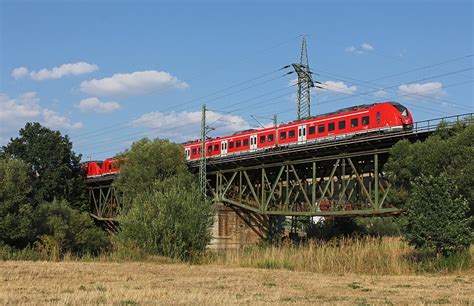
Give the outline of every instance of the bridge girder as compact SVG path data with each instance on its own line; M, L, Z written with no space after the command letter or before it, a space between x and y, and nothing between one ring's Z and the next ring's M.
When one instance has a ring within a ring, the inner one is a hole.
M232 205L261 215L306 216L324 216L328 217L343 216L359 216L397 214L402 210L390 206L386 201L390 185L380 170L388 157L387 150L376 150L357 154L340 154L332 156L292 161L286 161L270 164L260 164L255 166L215 171L208 174L208 188L212 195L214 202Z

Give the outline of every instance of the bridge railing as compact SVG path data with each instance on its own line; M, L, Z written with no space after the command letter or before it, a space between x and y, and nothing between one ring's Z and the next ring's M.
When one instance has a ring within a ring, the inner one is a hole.
M470 124L474 123L474 113L467 113L445 117L426 120L420 121L415 122L413 128L414 132L434 131L438 128L441 123L446 123L447 126L451 126L458 123L466 123Z

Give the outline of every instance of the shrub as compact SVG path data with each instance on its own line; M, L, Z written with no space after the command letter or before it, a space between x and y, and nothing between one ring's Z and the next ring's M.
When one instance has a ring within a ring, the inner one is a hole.
M0 158L0 242L16 247L21 248L34 241L35 233L32 225L33 207L28 198L32 190L31 186L31 182L28 176L28 164L20 160L16 160L8 158Z
M124 209L127 210L134 199L139 193L143 193L153 187L155 181L165 179L180 174L187 173L186 162L184 154L180 145L169 142L171 141L158 139L154 140L142 139L132 145L131 149L122 154L127 158L127 162L123 164L120 175L114 183L119 190L123 192L126 197L125 205Z
M95 254L109 246L109 241L106 233L95 226L90 217L86 212L81 212L70 207L66 201L54 201L50 203L43 203L37 208L35 219L35 224L39 235L39 239L36 243L37 248L50 258L56 260L67 252L71 252L75 254L80 255L88 253Z
M198 185L190 174L181 174L176 176L156 181L151 191L139 194L133 201L131 207L121 218L121 231L118 236L122 239L135 241L143 249L150 253L187 260L191 260L204 251L211 238L210 230L215 212L214 206L202 197Z
M442 174L440 177L424 176L416 179L413 185L411 196L406 205L406 222L404 234L408 242L416 248L434 251L439 254L448 255L467 249L472 241L473 236L471 231L470 224L472 221L472 217L467 217L469 207L466 200L456 195L458 194L455 186L447 175Z

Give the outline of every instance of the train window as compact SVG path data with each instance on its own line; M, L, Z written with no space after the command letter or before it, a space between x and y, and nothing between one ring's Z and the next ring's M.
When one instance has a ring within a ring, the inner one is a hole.
M290 130L288 134L289 139L290 138L294 138L295 136L295 131L294 130Z
M248 146L249 141L247 140L249 139L244 139L243 142L243 146Z
M376 114L376 118L377 124L380 124L381 122L381 116L380 112L377 112Z
M320 124L319 126L318 124L318 133L324 133L325 129L325 128L324 124Z
M192 155L196 155L197 153L197 152L196 148L193 148L192 151Z
M345 129L346 127L346 121L342 120L344 121L339 121L338 124L338 129Z
M212 145L209 145L207 149L207 152L210 153L212 152Z
M201 148L198 148L198 154L201 154Z
M236 143L236 147L241 147L241 140L237 140Z
M281 140L286 139L287 133L285 132L281 132L280 135L280 139L283 139Z
M366 116L362 117L362 125L368 125L369 123L369 116Z
M273 134L269 134L267 138L268 143L269 142L272 142L274 139L274 135Z
M357 127L358 125L358 118L353 118L355 119L351 119L351 127Z
M310 126L309 129L309 133L310 135L315 134L315 126Z
M215 148L212 150L217 151L219 150L219 148L218 144L215 144L214 147Z
M328 125L328 129L329 133L330 131L334 131L335 129L335 123L329 123Z
M234 148L234 142L232 141L229 142L229 147L230 149Z
M260 136L260 143L265 143L266 139L265 135L261 135L263 136Z

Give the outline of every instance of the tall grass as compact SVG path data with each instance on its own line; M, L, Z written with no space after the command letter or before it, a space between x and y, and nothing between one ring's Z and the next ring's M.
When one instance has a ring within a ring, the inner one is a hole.
M361 238L342 238L328 242L312 242L302 245L296 245L286 244L279 246L251 247L239 250L214 253L207 258L207 263L271 269L285 269L337 275L351 273L377 275L400 275L415 274L419 272L440 272L441 268L435 271L420 269L420 265L426 266L426 261L420 261L412 256L414 250L398 237L386 237L380 238L365 237ZM462 264L454 263L445 270L450 270L463 269L469 266L470 259L464 258Z

